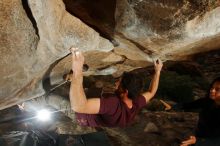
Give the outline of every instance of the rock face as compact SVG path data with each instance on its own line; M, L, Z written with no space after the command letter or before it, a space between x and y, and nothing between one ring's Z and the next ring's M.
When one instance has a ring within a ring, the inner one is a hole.
M208 47L204 49L202 46L206 44L213 44L211 38L219 39L219 19L216 18L219 16L219 1L211 1L207 0L203 1L163 1L159 0L152 2L145 0L118 0L114 1L108 0L104 2L97 0L91 3L87 0L77 1L64 0L67 10L74 15L82 19L83 21L92 26L98 31L112 40L115 45L115 52L125 56L129 59L136 60L141 60L150 61L152 56L153 58L159 56L165 60L174 59L179 59L184 56L207 50L218 49L220 44L218 43L213 46ZM130 55L132 51L137 52L133 55ZM136 59L133 57L139 55Z
M64 79L61 77L71 69L71 61L69 49L72 46L77 47L85 53L85 63L89 66L89 70L85 72L85 76L94 75L106 75L111 74L115 77L120 76L123 71L130 71L136 68L142 68L151 65L152 59L159 57L164 61L169 60L175 61L180 60L192 60L194 54L215 50L219 50L220 46L220 5L219 0L187 1L163 1L159 0L151 2L144 0L96 0L92 1L86 0L55 0L39 1L11 0L13 1L2 0L0 3L1 16L0 33L1 58L0 65L1 69L0 74L1 78L0 83L0 110L20 102L42 95ZM213 74L209 81L215 76ZM216 61L220 58L216 56Z
M1 23L0 36L1 34L1 58L0 65L1 69L0 74L1 78L0 83L1 88L0 93L1 107L3 107L17 102L19 97L20 92L19 91L26 88L30 89L37 84L38 81L36 80L38 77L36 71L40 72L36 69L35 65L37 60L36 53L36 49L39 38L36 34L35 30L22 5L22 1L12 0L14 1L1 1L0 3L1 15L0 19Z
M1 54L2 58L0 64L2 69L0 73L1 79L0 84L1 88L0 97L1 104L0 105L0 109L13 105L20 101L36 97L44 93L42 82L43 78L48 78L48 71L50 66L56 61L70 53L68 49L72 46L76 46L83 51L92 50L98 50L107 52L113 49L112 44L107 40L99 36L99 34L79 20L79 19L72 16L67 12L65 11L65 7L62 1L40 1L36 2L30 1L24 1L14 0L9 2L4 0L0 2L1 6L1 28L0 32L1 38Z

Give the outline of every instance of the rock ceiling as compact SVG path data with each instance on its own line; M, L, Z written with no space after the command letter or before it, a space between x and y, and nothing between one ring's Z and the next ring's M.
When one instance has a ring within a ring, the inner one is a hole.
M29 99L37 97L42 95L46 92L44 86L45 79L50 79L50 84L54 85L62 81L63 75L69 72L71 64L69 48L72 46L77 47L84 53L86 59L85 62L89 68L85 73L86 76L93 75L109 75L118 76L124 71L130 71L136 68L146 67L151 65L152 60L159 57L164 61L172 60L173 61L190 59L195 54L220 49L220 0L156 0L152 1L146 0L92 0L40 0L36 1L24 0L1 0L0 5L1 14L0 21L0 53L1 57L0 64L1 69L0 74L1 78L0 83L1 88L0 93L0 110Z

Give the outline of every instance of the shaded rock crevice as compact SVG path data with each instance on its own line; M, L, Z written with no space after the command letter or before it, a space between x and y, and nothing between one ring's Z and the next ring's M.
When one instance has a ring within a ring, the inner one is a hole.
M33 27L35 30L36 35L39 37L39 31L37 25L37 23L32 13L28 3L28 0L20 0L22 1L22 5L27 15L27 16L31 22L33 26Z
M92 1L86 0L74 0L76 1L68 0L63 0L64 3L67 11L72 15L79 18L79 19L98 32L103 37L111 41L114 40L114 35L115 29L114 31L115 25L115 20L114 16L116 5L116 0L104 0L106 1L99 0L95 0L91 2Z

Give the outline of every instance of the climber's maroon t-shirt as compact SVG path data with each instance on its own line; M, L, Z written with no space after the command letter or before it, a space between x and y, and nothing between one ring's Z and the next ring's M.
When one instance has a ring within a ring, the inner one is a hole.
M134 119L135 115L137 114L140 109L146 105L146 101L144 97L142 96L140 96L133 100L133 104L132 108L129 109L125 103L116 96L111 96L109 97L102 97L100 100L100 109L98 114L86 114L76 113L76 118L78 123L82 126L98 127L99 126L113 127L117 126L120 127L124 127L127 125L131 124Z

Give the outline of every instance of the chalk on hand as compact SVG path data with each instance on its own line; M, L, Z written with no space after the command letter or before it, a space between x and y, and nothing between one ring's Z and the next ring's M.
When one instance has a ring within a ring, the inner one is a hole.
M72 46L69 50L71 51L69 52L76 54L78 52L79 54L79 49Z

